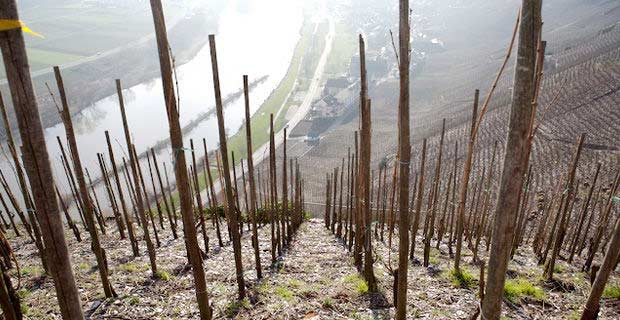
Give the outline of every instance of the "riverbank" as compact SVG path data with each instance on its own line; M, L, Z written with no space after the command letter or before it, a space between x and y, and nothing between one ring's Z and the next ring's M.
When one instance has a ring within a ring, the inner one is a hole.
M274 130L276 134L276 145L282 141L281 132L287 124L294 122L293 126L305 116L322 81L322 77L327 58L329 54L334 36L333 23L328 20L313 22L310 17L306 16L302 27L300 31L301 35L297 44L286 74L279 84L251 118L252 140L255 163L259 163L265 155L265 150L268 145L269 139L270 115L280 114L274 121ZM230 163L237 167L242 159L248 158L246 142L246 128L244 124L235 134L228 138L228 151L235 154L235 161ZM296 112L296 120L286 121L285 116L289 108L299 102L300 106ZM206 188L205 171L199 173L199 189L204 192ZM178 193L174 191L173 196L174 201L178 204ZM211 168L213 176L218 177L217 170ZM214 157L210 163L215 163ZM250 95L250 104L253 99ZM214 151L209 156L214 156Z

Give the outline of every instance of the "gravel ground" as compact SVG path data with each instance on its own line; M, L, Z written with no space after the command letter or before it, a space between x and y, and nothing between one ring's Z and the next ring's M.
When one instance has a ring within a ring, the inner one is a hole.
M393 277L390 270L397 265L398 236L394 234L391 255L388 249L387 232L384 243L374 238L375 272L379 287L378 293L368 293L366 283L357 275L352 258L343 242L323 227L323 221L314 219L303 224L289 247L273 266L271 265L269 225L261 227L259 231L263 279L257 281L249 231L243 232L242 241L244 274L248 288L246 299L238 301L232 246L225 240L223 248L215 247L217 238L209 223L210 250L204 262L209 293L215 318L260 319L391 319L394 313L392 289ZM160 231L161 247L157 248L157 264L162 275L159 280L152 278L145 246L141 241L141 257L133 258L127 240L120 240L110 221L107 235L100 236L107 253L111 280L118 297L105 300L87 234L82 229L82 236L87 239L78 243L70 232L66 234L71 252L73 267L85 312L90 319L195 319L199 317L191 273L187 271L183 238L173 239L168 226ZM449 274L453 262L445 242L436 250L434 240L430 256L431 267L425 268L416 261L409 264L408 299L408 318L443 319L468 319L477 306L479 265L471 263L471 251L464 246L463 269L474 278L466 285L457 285ZM508 279L529 281L542 292L542 297L524 295L512 301L505 299L503 309L506 319L570 319L577 316L584 303L590 288L587 274L580 272L580 259L571 267L561 260L556 269L556 283L550 284L541 280L542 268L537 265L529 247L519 249L509 266ZM17 238L9 231L9 239L15 250L22 272L21 286L18 291L22 299L23 308L27 319L61 319L51 278L44 275L35 247L25 236ZM620 300L604 299L600 319L620 319ZM419 233L415 256L421 259L423 247ZM613 273L610 282L619 283L618 273ZM488 259L482 243L481 250L483 259ZM12 272L13 284L17 284L16 272Z

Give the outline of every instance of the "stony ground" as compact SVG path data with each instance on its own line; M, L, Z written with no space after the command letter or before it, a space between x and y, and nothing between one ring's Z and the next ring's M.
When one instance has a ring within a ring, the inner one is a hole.
M325 228L321 220L310 220L302 225L292 244L271 268L270 229L269 225L259 228L263 279L257 282L249 231L242 236L244 273L248 290L246 299L238 302L232 247L226 240L222 248L217 247L216 233L209 228L211 250L204 261L210 298L216 318L259 319L389 319L393 317L392 270L397 264L398 236L394 234L390 254L387 230L383 242L377 238L372 242L376 256L375 271L379 286L378 293L368 294L366 283L358 276L345 243ZM145 246L141 244L141 257L133 258L127 241L120 239L110 222L107 234L101 238L107 252L111 280L118 297L105 300L88 241L77 242L71 233L67 233L75 273L85 312L91 319L195 319L199 317L191 273L187 271L184 242L181 238L174 240L168 226L160 234L161 246L157 250L157 260L160 276L157 280L152 278ZM416 261L409 264L408 305L408 318L445 319L467 319L478 305L478 287L479 265L471 263L471 252L465 248L463 259L464 271L472 278L459 283L449 274L453 263L447 245L443 243L437 251L434 240L428 269ZM579 271L580 260L572 267L561 261L556 269L556 283L546 283L541 279L542 270L533 258L529 247L519 249L509 267L509 280L515 283L530 283L534 289L505 301L503 308L505 317L516 319L569 319L577 317L590 289L588 275ZM14 247L22 272L21 286L18 292L23 299L23 308L27 319L60 319L51 278L44 275L34 245L23 236L18 239L9 233L10 241ZM601 319L616 319L620 317L620 301L616 299L604 299ZM416 246L416 258L422 258L423 245L419 240ZM620 279L615 273L610 281L617 284ZM482 259L486 259L485 245L481 245ZM17 286L17 275L13 273L13 283Z

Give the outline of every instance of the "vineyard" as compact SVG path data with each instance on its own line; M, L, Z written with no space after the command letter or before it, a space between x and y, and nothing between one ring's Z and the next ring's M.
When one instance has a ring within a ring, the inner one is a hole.
M0 173L0 304L3 319L612 319L620 318L620 27L620 6L611 2L577 5L575 11L564 15L545 8L542 0L523 1L517 12L497 14L511 16L500 44L490 47L481 40L471 50L447 49L427 58L418 75L410 71L416 57L413 53L410 1L400 0L396 12L397 30L388 34L395 78L368 76L367 53L372 51L364 32L357 39L357 94L351 116L326 130L314 144L288 135L288 125L278 132L273 113L269 118L268 143L257 148L253 142L250 88L265 80L250 81L243 75L243 88L229 97L222 97L215 35L208 40L216 108L200 117L217 117L218 150L207 150L207 142L182 139L191 128L180 124L180 94L161 0L150 0L157 45L164 100L158 111L167 114L170 141L138 153L127 116L121 80L115 81L123 129L121 142L105 132L106 153L97 153L98 167L87 170L83 164L61 69L54 66L54 82L45 85L63 123L64 135L56 140L63 155L54 160L48 152L24 43L27 30L19 19L16 0L0 0L0 43L11 96L0 96L0 106L7 139L5 157L13 170ZM224 113L227 102L239 98L244 102L243 142L248 159L238 159L230 150ZM63 194L52 167L61 166L69 193ZM12 130L7 114L15 112L19 130ZM159 149L170 150L170 159L161 156ZM2 101L11 98L14 111Z

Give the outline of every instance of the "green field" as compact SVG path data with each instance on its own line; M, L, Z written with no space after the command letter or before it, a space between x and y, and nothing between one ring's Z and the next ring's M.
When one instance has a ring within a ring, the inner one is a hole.
M83 56L52 51L43 50L32 48L28 48L27 52L31 70L37 70L57 65L78 60L83 57Z
M33 5L20 5L20 18L35 32L42 34L45 38L40 38L29 35L25 37L31 68L31 72L74 61L84 57L94 56L102 52L124 46L132 43L136 43L153 32L152 19L148 2L120 1L111 4L91 3L79 0L59 0ZM166 18L170 25L184 14L186 10L173 4L165 4L165 10ZM0 78L4 78L4 70L0 67Z

